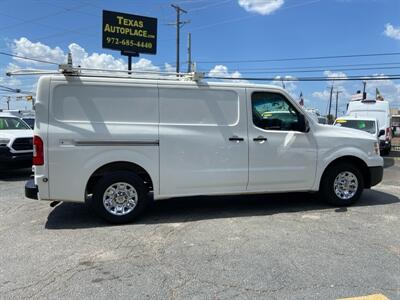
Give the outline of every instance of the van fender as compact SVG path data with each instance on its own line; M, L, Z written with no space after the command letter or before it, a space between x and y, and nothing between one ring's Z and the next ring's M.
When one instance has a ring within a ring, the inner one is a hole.
M364 162L368 167L368 163L369 158L364 151L358 148L350 146L342 147L336 147L325 152L319 153L318 158L317 164L316 179L313 186L312 191L318 191L322 177L327 167L333 162L338 159L345 157L358 159Z
M158 147L148 147L146 146L139 149L129 150L119 150L111 149L104 151L88 160L82 168L83 173L82 175L83 181L81 187L83 195L85 192L86 186L91 176L100 168L105 165L116 162L127 162L136 164L143 168L150 176L153 184L154 196L159 195L159 162Z

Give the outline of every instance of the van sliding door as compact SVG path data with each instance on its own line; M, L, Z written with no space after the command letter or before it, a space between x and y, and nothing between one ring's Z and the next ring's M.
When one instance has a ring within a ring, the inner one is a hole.
M171 196L238 192L245 191L248 179L248 153L247 120L244 89L230 89L201 87L197 86L181 88L165 86L159 88L160 110L160 196Z

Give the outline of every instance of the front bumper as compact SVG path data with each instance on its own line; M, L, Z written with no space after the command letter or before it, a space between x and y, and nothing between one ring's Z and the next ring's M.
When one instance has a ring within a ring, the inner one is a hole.
M26 182L25 187L25 197L32 199L38 200L38 187L39 186L35 185L34 178L31 178Z
M381 166L377 166L375 167L369 167L370 178L370 182L369 187L375 186L376 185L382 181L383 175L383 167Z
M381 152L383 150L389 149L390 147L391 146L389 141L384 140L380 140L379 143L380 148Z
M0 163L4 163L21 162L27 162L32 161L33 153L34 152L22 153L12 153L10 149L10 148L2 146L0 148Z

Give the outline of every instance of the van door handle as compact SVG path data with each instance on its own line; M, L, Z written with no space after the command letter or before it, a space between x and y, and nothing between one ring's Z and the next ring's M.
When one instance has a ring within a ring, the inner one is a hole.
M229 141L244 141L244 138L242 138L237 136L233 136L229 138Z
M253 141L267 141L267 138L262 136L257 136L259 137L253 138Z

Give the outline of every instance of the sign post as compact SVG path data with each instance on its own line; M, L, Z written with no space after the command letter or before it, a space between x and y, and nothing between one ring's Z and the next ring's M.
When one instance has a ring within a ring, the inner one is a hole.
M126 51L122 50L124 51L121 51L121 55L129 57L128 58L128 70L131 71L132 69L132 57L138 57L139 55L140 54L136 52ZM127 74L131 74L130 72Z
M105 48L121 51L121 55L128 56L128 70L132 70L132 57L138 57L139 53L152 54L156 54L157 44L157 19L148 17L109 11L103 10L102 47Z

